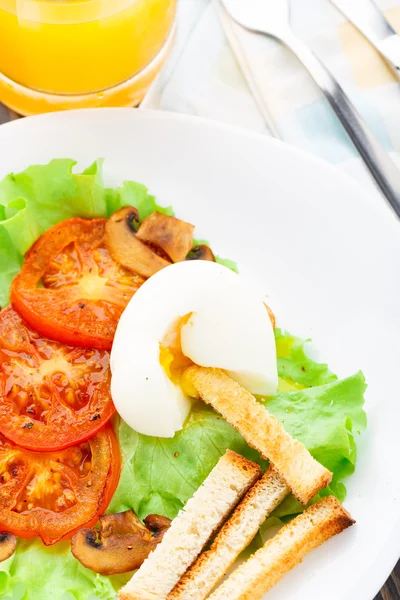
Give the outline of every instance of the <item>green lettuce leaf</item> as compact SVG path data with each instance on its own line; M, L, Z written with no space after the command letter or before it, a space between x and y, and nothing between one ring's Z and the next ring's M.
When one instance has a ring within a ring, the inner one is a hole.
M307 342L295 337L280 329L276 329L275 334L278 362L278 376L289 383L293 382L298 385L306 387L322 385L337 380L337 376L331 373L327 365L310 360L306 353L305 348Z
M12 557L0 564L0 597L7 600L116 600L116 591L129 580L130 574L110 577L101 576L82 566L70 553L70 542L62 542L50 547L45 547L40 540L19 540L17 550Z
M184 428L171 439L154 438L135 433L123 420L118 424L119 438L124 464L119 485L109 508L111 512L133 508L141 519L154 511L173 518L201 484L224 452L229 448L265 465L254 451L249 448L239 433L213 411L200 403L194 407ZM328 491L343 500L345 496L345 488L339 481L354 471L356 459L355 437L366 426L365 415L362 408L365 383L363 375L359 373L346 379L294 392L280 393L265 402L268 410L278 418L293 436L303 442L317 460L335 473L335 478ZM280 517L300 513L304 508L290 495L275 514ZM312 361L306 358L305 364L319 373L321 369Z
M32 166L20 173L8 175L0 184L0 223L3 230L7 231L15 247L21 254L25 253L37 238L54 224L77 215L84 217L104 216L106 212L106 206L104 190L101 180L101 162L96 163L84 173L79 175L74 175L72 171L75 161L66 159L56 159L45 165Z
M17 249L13 243L7 231L2 228L0 223L0 309L7 305L9 302L9 293L10 285L13 279L19 272L23 262L23 256Z
M366 426L366 416L363 410L363 397L366 387L364 375L360 372L350 377L313 388L279 394L265 401L266 408L279 419L289 433L304 444L316 459L334 473L334 478L327 491L317 495L312 502L329 493L335 494L341 502L345 499L346 491L341 480L354 472L357 454L356 439ZM303 512L304 507L290 494L274 512L274 516L283 517Z
M161 207L143 184L127 181L119 188L113 189L104 187L102 175L102 160L98 160L80 174L73 173L73 168L76 162L70 159L56 159L45 165L35 165L18 174L10 174L0 182L0 308L9 303L9 291L12 280L21 268L23 256L40 235L59 222L74 217L92 218L97 217L107 217L123 206L131 205L137 207L141 221L156 210L166 214L173 214L171 207Z
M108 511L113 512L133 508L141 519L151 513L158 513L173 519L184 504L193 494L218 461L221 455L229 448L248 457L252 460L259 460L259 455L247 445L239 433L213 411L202 403L196 403L183 429L172 438L154 438L136 433L121 419L118 429L120 445L123 459L123 468L119 485L110 505Z
M133 206L137 208L141 220L146 218L155 211L168 215L175 216L172 207L162 207L156 203L156 198L148 193L148 189L145 185L131 181L125 181L121 187L115 189L109 188L105 188L106 202L106 213L104 216L109 216L122 207L127 206Z
M268 411L275 415L291 435L302 442L309 450L315 458L340 478L347 476L353 472L356 459L356 447L354 436L359 434L366 426L366 417L362 409L363 403L363 395L366 388L364 375L360 372L352 376L342 380L315 387L297 391L280 393L264 402Z

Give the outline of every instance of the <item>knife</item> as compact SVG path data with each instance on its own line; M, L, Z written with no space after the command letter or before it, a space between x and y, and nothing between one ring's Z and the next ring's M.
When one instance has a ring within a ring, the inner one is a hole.
M396 75L400 80L400 37L394 29L386 19L384 15L372 0L330 0L360 31L364 35L389 63L394 69Z

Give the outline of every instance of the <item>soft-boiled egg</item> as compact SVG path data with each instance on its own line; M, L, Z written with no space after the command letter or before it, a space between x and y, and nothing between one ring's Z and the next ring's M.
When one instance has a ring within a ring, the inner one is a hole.
M149 278L134 295L123 313L118 325L111 354L112 381L111 385L112 397L119 415L135 430L146 435L171 438L183 425L191 409L191 391L179 385L184 369L190 364L224 369L228 375L254 394L271 395L276 392L278 382L275 343L272 325L263 301L236 273L214 262L202 261L186 261L169 266Z

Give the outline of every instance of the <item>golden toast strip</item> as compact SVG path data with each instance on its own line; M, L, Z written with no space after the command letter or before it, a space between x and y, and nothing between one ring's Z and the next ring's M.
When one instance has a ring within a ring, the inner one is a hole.
M144 562L128 583L118 593L120 600L165 600L181 577L201 552L206 543L247 491L261 475L260 466L229 450L222 457L203 483L174 520L160 543Z
M315 460L302 443L294 439L285 430L281 423L272 415L256 400L252 394L243 388L229 377L220 369L216 369L192 366L185 373L185 378L198 392L203 401L210 405L225 418L227 422L238 430L250 446L259 451L262 456L269 459L298 500L305 506L319 490L327 486L332 478L332 473Z
M223 577L239 555L250 543L267 517L281 502L290 491L283 480L271 466L263 477L252 487L238 506L231 517L222 528L216 537L210 549L202 553L197 560L178 583L168 596L168 600L204 600Z
M247 561L237 568L217 590L209 596L209 600L259 600L271 588L290 570L300 562L307 553L354 523L349 514L345 511L336 498L331 496L324 498L312 506L284 527Z

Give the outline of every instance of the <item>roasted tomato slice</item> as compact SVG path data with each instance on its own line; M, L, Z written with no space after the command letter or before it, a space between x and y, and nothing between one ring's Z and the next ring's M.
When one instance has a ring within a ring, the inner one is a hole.
M119 318L128 301L145 279L119 265L111 258L105 244L105 219L88 220L76 218L58 224L42 235L27 253L21 272L14 280L11 293L12 304L30 326L44 336L70 345L110 349Z
M120 456L117 442L111 426L107 426L88 441L61 451L53 452L32 452L15 445L0 434L0 530L11 532L20 537L26 538L40 536L46 545L51 545L64 538L69 537L80 527L93 525L108 505L117 485L120 472Z
M57 342L49 340L32 331L11 306L0 312L0 432L15 443L32 450L56 450L76 444L90 437L105 424L115 411L110 394L110 381L109 352L105 350L65 346Z

